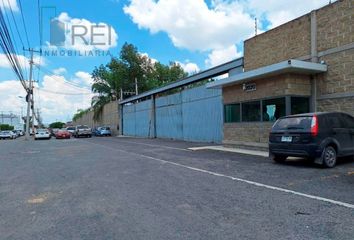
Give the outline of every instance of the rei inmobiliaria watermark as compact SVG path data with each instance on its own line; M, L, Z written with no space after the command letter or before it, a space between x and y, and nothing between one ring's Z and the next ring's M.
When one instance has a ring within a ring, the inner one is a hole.
M42 21L41 27L42 31L41 42L43 37L47 36L42 52L43 56L74 57L91 57L110 56L109 48L116 44L116 34L112 26L102 23L96 24L84 19L71 19L66 13L62 13L58 16L56 16L56 7L42 7L41 21ZM44 19L45 13L50 10L54 10L55 16L49 18L49 25L47 19Z

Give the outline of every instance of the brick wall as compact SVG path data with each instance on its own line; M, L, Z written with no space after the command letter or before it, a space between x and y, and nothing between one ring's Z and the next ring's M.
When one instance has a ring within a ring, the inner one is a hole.
M250 92L243 91L241 84L223 88L223 100L225 104L264 98L289 95L311 96L310 84L310 80L309 76L290 74L286 74L275 77L262 79L253 81L256 85L257 90Z
M285 24L247 40L244 43L244 65L245 71L247 71L293 58L296 58L310 54L311 49L310 19L309 14Z
M245 41L244 46L244 63L245 71L249 71L254 69L283 61L289 59L293 59L306 57L310 58L311 52L311 13L305 15L271 30ZM339 0L334 3L323 7L323 8L316 10L317 24L317 51L320 53L327 50L340 47L354 42L354 0ZM243 92L241 84L224 88L223 93L224 103L232 103L276 96L293 95L311 95L310 77L301 75L282 75L271 78L266 78L254 81L257 86L257 90L253 92ZM317 89L318 97L329 94L354 93L354 49L335 53L327 54L319 58L319 61L325 61L328 66L328 72L317 75ZM226 123L224 126L224 142L245 142L266 143L268 138L268 134L271 127L271 123ZM354 115L354 97L336 98L317 101L318 111L342 111Z
M318 101L318 110L321 111L339 111L348 113L354 116L354 97L349 97L345 98L331 99L322 100Z
M317 87L319 96L328 94L337 93L350 92L354 92L354 49L345 51L334 54L324 56L319 59L325 61L328 66L328 71L325 73L318 76L318 80Z
M317 36L318 52L333 48L345 45L354 42L354 36L353 32L354 22L354 0L340 0L332 4L322 8L317 11Z
M266 147L266 143L268 143L269 133L273 123L271 122L254 122L252 123L225 123L223 128L224 132L224 143L229 144L247 145L249 143L258 143L263 144L263 147Z

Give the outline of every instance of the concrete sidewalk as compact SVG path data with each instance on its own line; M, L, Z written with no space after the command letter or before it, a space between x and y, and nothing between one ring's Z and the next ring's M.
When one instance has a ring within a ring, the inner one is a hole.
M266 151L254 150L238 148L229 147L219 146L205 146L201 147L196 147L188 148L188 149L193 151L206 150L211 150L229 152L238 153L250 155L265 157L269 157L269 153Z

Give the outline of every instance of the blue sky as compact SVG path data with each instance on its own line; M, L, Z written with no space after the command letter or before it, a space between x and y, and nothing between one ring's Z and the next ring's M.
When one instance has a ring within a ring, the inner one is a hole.
M20 38L15 31L15 27L11 17L10 6L14 14L22 40L27 48L26 37L22 22L20 7L22 5L23 12L27 29L30 47L52 50L59 50L54 46L49 46L49 26L51 17L56 17L69 26L73 24L102 24L112 27L117 36L113 40L113 45L102 47L98 49L108 51L113 55L118 55L121 46L126 42L136 45L141 53L166 64L170 61L178 61L189 73L205 69L242 56L243 40L254 36L254 18L258 17L258 31L262 32L267 30L322 6L328 3L328 0L294 0L290 8L287 0L182 0L102 0L98 1L70 0L55 1L51 0L40 0L40 7L42 15L43 33L43 46L40 46L39 22L37 1L22 0L20 5L19 0L4 0L0 5L4 13L8 14L10 21L19 55L29 56L28 52L23 53ZM43 56L41 65L43 71L38 77L37 68L33 77L37 80L35 95L36 107L39 107L45 122L51 122L56 120L69 121L76 109L89 107L92 95L89 91L91 82L90 75L95 66L108 63L110 56L76 57ZM0 54L0 111L12 111L19 114L26 103L16 96L24 96L24 90L7 64L4 56ZM86 51L90 49L79 45L75 47L66 44L61 48L65 51L73 50ZM18 56L24 65L26 59L22 56ZM38 53L35 60L39 62ZM70 93L65 95L60 93Z

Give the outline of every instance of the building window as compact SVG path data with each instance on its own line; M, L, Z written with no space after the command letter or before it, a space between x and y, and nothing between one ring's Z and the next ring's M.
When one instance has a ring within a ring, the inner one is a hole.
M260 101L254 101L252 102L248 102L242 103L242 121L245 122L250 122L261 121L261 116Z
M225 123L240 122L240 104L229 104L224 106L224 119Z
M286 114L286 105L285 98L277 98L275 99L263 100L262 103L263 104L262 108L263 114L262 112L263 120L264 121L275 121L281 117L285 116Z
M306 113L310 112L310 99L307 97L291 97L291 114L297 114Z

